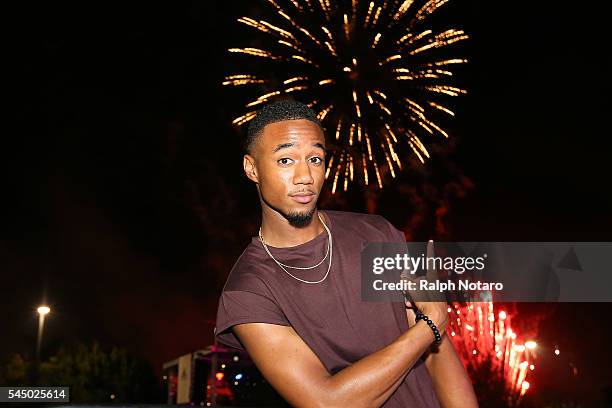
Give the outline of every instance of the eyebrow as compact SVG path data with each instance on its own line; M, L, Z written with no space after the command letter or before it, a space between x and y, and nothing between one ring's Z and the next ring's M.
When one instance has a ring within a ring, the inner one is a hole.
M280 150L288 148L295 146L295 144L290 142L289 143L285 143L277 145L273 151L273 153L275 153ZM325 153L325 148L322 143L318 142L313 144L313 147L317 147L324 151Z

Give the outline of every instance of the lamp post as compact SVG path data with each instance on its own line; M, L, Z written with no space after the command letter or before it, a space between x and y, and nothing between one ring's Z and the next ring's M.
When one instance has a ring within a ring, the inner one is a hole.
M50 312L50 308L45 305L40 305L37 309L39 316L39 324L37 341L36 354L36 358L38 362L40 359L40 352L43 332L44 326L45 316Z

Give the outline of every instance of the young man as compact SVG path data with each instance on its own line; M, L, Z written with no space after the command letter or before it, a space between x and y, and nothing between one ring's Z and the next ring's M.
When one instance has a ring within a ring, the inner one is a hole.
M325 136L315 113L304 104L282 100L263 107L250 122L243 165L246 176L255 183L262 208L261 230L240 256L229 275L220 298L215 333L219 342L240 349L246 349L268 382L294 407L476 407L477 403L470 380L444 331L447 320L447 305L443 302L417 302L418 309L430 318L442 336L441 344L433 351L434 333L424 320L415 321L415 313L400 302L361 302L361 250L367 242L405 242L404 235L381 216L328 210L319 211L316 204L325 178Z

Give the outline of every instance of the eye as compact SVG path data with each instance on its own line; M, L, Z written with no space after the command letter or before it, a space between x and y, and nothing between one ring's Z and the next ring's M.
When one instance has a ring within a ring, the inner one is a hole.
M289 158L282 158L278 160L278 164L279 163L283 165L287 165L291 163L293 161Z
M323 162L322 158L316 156L311 158L311 161L313 161L313 163L317 164L321 164Z

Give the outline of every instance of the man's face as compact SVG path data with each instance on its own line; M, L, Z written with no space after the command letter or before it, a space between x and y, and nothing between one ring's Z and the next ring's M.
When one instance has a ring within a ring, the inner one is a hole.
M277 122L267 125L254 144L251 155L245 155L244 161L245 171L248 177L257 183L259 192L264 204L277 211L287 218L292 225L297 226L307 225L312 217L324 181L325 165L325 141L323 132L317 124L304 119Z

